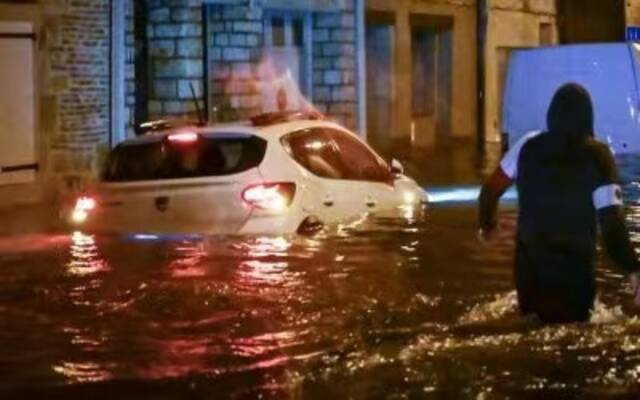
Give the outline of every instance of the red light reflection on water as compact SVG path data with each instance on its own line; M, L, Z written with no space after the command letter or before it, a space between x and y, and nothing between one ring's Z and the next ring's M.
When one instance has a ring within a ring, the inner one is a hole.
M184 278L194 278L206 276L206 271L203 262L206 257L207 253L205 252L201 243L184 243L174 249L177 254L176 259L170 263L168 267L170 276L177 279Z
M84 276L109 271L109 267L106 261L100 256L97 244L93 235L87 235L77 231L71 235L71 242L70 251L71 259L67 265L68 272L73 275Z
M105 366L96 363L88 362L78 362L64 361L59 364L51 367L57 373L62 375L70 381L76 383L84 383L105 381L113 378L113 374L105 369Z

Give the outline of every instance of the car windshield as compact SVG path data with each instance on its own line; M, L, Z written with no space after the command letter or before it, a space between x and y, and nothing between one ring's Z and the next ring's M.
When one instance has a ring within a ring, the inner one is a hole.
M265 156L267 142L255 136L243 136L237 135L225 137L201 137L192 142L172 142L168 140L162 140L139 143L129 143L117 146L110 156L102 178L106 181L115 182L136 181L230 175L242 172L258 166Z

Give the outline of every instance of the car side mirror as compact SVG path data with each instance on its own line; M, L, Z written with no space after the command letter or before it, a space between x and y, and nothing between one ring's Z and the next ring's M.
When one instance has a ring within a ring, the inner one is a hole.
M394 158L391 162L391 172L394 174L404 174L404 167L401 162Z

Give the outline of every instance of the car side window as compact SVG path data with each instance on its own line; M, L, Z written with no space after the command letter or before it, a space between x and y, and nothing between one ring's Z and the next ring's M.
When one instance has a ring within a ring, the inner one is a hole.
M382 182L388 182L392 175L389 167L384 160L368 148L357 139L345 132L333 129L325 129L325 133L336 144L341 160L341 164L345 166L344 179L359 180Z
M297 163L313 174L320 177L334 179L346 179L344 166L336 145L328 136L323 129L317 129L313 128L291 133L284 137L283 142L288 151Z

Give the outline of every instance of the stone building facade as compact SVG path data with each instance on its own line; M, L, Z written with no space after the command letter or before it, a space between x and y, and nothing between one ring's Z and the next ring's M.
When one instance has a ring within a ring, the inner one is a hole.
M216 121L234 118L243 118L262 111L263 101L257 88L262 81L261 70L268 54L266 41L271 41L266 36L275 29L268 26L275 19L291 24L291 19L302 24L299 58L308 68L298 74L305 76L308 87L303 93L321 112L327 113L352 128L357 128L356 47L356 27L355 0L301 1L259 1L247 0L231 2L202 1L149 0L144 10L129 5L128 11L145 21L148 29L137 36L129 19L128 28L135 36L127 42L127 51L136 61L140 61L140 54L131 54L145 47L146 76L135 80L146 79L147 93L136 93L136 85L129 85L130 106L134 111L129 113L127 132L131 135L133 125L143 117L151 119L169 117L195 116L196 110L193 93L207 119ZM287 26L279 29L292 31L295 27ZM271 13L279 17L270 18Z
M134 134L134 124L153 118L195 118L196 110L192 89L205 117L212 122L244 117L266 109L262 80L275 79L289 69L290 79L315 108L367 137L375 145L381 147L396 143L425 147L461 140L476 141L478 116L483 115L487 141L499 140L500 96L510 50L558 43L557 0L486 0L487 14L484 75L477 80L478 4L477 0L201 0L0 0L0 52L15 51L20 60L5 56L0 67L19 73L23 62L34 68L24 85L14 86L30 101L33 123L24 141L15 140L30 147L23 158L9 157L15 131L0 130L0 204L41 200L80 186L98 174L108 148ZM640 25L640 0L624 1L626 25ZM480 88L485 95L484 108L479 110L477 99ZM7 159L19 168L5 170ZM26 96L21 89L29 87L30 92Z

